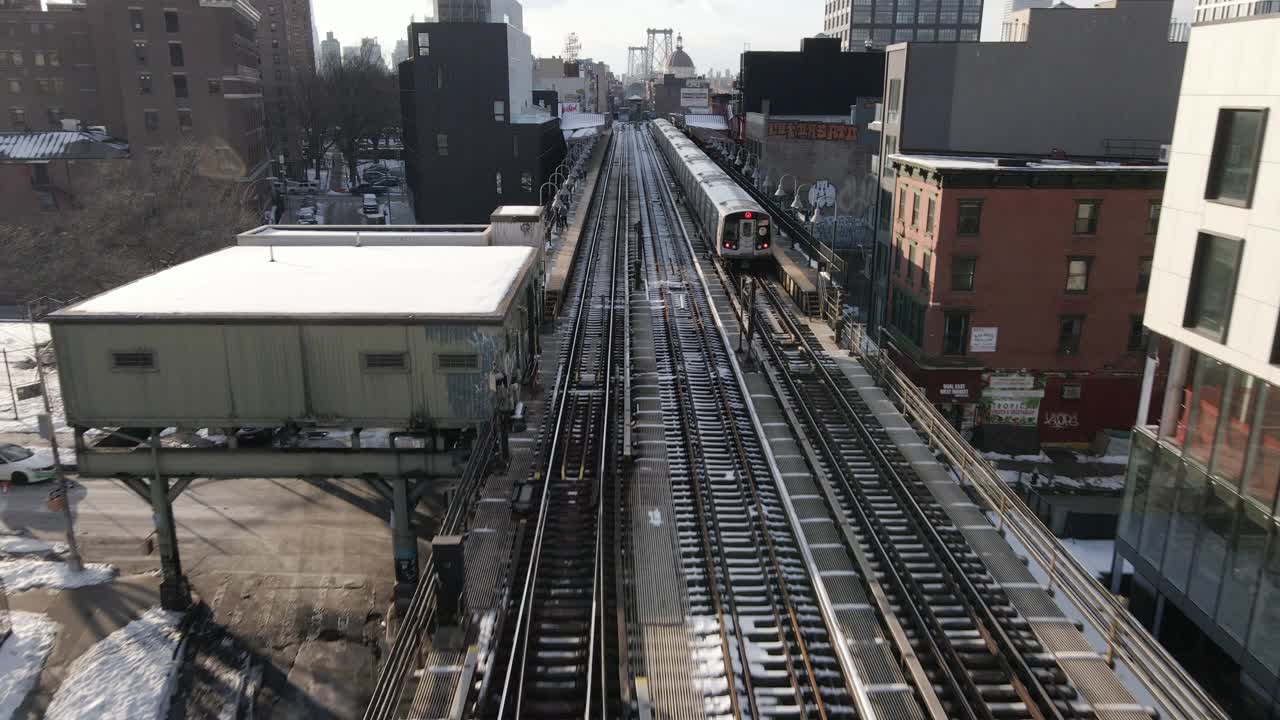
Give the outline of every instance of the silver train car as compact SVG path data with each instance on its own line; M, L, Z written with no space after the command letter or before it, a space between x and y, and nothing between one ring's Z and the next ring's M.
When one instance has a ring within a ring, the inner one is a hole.
M682 132L667 120L660 119L652 122L655 140L660 151L666 158L682 188L691 212L696 218L705 237L713 241L717 254L727 261L742 262L770 256L773 239L773 225L769 213L763 208Z

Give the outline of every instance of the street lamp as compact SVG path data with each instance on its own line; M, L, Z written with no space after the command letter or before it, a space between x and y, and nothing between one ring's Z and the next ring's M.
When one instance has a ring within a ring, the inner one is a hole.
M553 194L556 190L556 186L550 180L542 184L539 189L539 205L541 206L546 204L543 192L546 188L551 187Z
M793 186L794 197L790 207L792 209L803 215L803 212L806 206L801 201L800 189L803 188L810 187L810 184L806 183L797 187Z
M793 181L792 193L795 193L798 180L793 174L785 173L779 180L778 186L774 196L780 199L785 198L787 194L784 189L784 185L786 177L791 177Z

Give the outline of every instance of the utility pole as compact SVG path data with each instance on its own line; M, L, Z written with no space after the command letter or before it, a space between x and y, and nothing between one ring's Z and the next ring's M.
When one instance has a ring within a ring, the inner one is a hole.
M60 458L55 425L49 396L33 314L28 305L28 317L30 325L34 355L46 415L48 419L48 439L53 456L56 479L60 491L63 497L62 509L69 552L67 564L73 572L82 572L83 563L79 553L75 535L68 485Z
M11 398L14 420L20 420L19 416L18 401L12 379L11 372L7 357L7 350L0 347L0 356L4 365Z

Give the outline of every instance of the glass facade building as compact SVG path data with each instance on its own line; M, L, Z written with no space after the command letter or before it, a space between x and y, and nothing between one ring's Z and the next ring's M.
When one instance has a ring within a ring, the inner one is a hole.
M913 41L978 41L982 22L983 0L828 0L825 5L824 30L828 35L841 38L843 50L861 50L870 47L882 48L894 43Z
M1175 372L1159 426L1135 428L1117 545L1118 555L1134 566L1133 608L1162 640L1219 667L1201 680L1227 693L1237 681L1249 692L1240 694L1232 717L1273 718L1280 667L1280 528L1277 524L1277 490L1280 485L1280 388L1204 354L1177 345L1171 367ZM1180 625L1190 622L1218 647L1209 650L1177 635ZM1196 657L1184 659L1195 669Z

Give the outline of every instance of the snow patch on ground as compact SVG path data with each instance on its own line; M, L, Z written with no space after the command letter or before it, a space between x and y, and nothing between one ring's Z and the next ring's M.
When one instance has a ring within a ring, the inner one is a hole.
M1095 540L1061 539L1062 543L1081 564L1097 579L1101 580L1104 574L1111 572L1115 546L1114 540Z
M46 587L60 589L76 588L111 582L117 571L113 566L102 564L86 564L84 570L78 573L72 571L66 563L27 559L0 559L0 577L6 588L11 593Z
M35 357L31 322L0 321L0 346L7 352L10 374L15 387L34 385L39 382L38 372L33 363L29 367L23 367ZM45 412L43 397L38 395L18 402L19 419L14 419L11 398L4 369L0 367L0 433L34 433L38 431L37 415ZM56 427L59 431L66 430L63 414L61 394L56 367L45 367L45 375ZM44 343L50 340L50 332L46 323L35 323L35 334L37 342Z
M71 665L66 678L55 695L46 715L47 720L154 720L167 716L173 682L176 678L174 653L180 641L179 625L183 614L152 608L141 617L97 643Z
M1127 465L1129 458L1129 454L1111 454L1099 456L1078 453L1074 453L1077 462L1082 463L1116 464Z
M983 452L982 455L985 459L994 461L999 460L1034 462L1053 462L1043 451L1035 455L1011 455L993 452Z
M35 685L45 662L52 650L59 631L59 624L42 615L14 610L10 615L13 633L0 647L0 720L9 720Z
M0 553L15 554L37 554L53 552L59 554L65 553L68 549L66 543L48 543L37 539L15 535L0 534Z

